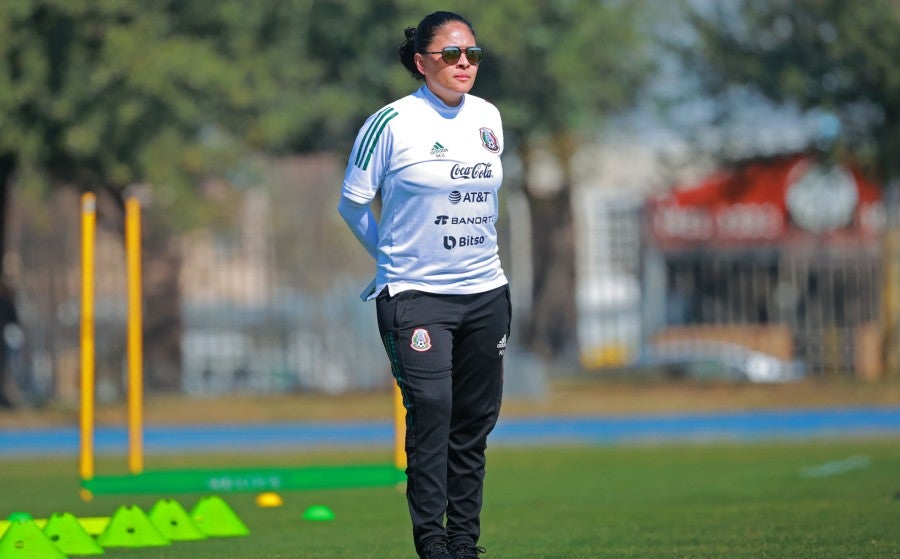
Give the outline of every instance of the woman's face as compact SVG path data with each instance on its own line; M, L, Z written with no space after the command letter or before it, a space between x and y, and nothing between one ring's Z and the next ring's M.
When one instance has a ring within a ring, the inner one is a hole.
M449 106L457 106L460 102L463 95L471 90L477 74L478 66L470 63L463 52L456 64L447 64L442 59L441 54L431 54L415 53L416 64L419 70L425 77L426 84L434 94ZM476 46L475 38L468 26L462 22L452 21L439 28L432 41L425 50L432 52L440 52L444 47L455 46L464 50L468 47Z

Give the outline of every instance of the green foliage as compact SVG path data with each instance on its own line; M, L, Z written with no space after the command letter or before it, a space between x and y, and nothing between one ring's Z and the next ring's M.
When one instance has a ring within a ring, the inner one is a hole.
M647 39L640 34L638 22L643 9L643 2L603 2L583 1L521 3L513 0L488 3L464 3L461 8L471 6L480 41L485 45L487 56L480 72L476 90L500 106L509 139L517 143L533 144L546 137L571 134L582 136L594 134L603 117L631 106L637 88L648 76L650 65L641 46Z
M219 41L240 2L219 2L200 9L190 3L154 1L147 2L22 0L5 4L0 14L0 118L5 124L0 130L0 153L13 154L20 170L32 185L71 185L84 190L108 190L121 195L125 187L136 182L151 182L158 191L156 200L165 200L182 215L172 215L175 222L184 221L195 196L191 184L208 170L206 154L216 150L200 149L199 131L213 124L238 124L254 105L253 75L235 62L242 53Z
M260 118L250 133L255 145L273 153L302 152L335 149L348 151L359 126L367 116L401 93L389 87L402 70L397 62L396 49L402 35L395 3L388 0L357 2L351 0L273 3L271 20L266 29L267 42L256 46L262 62L273 76L274 88L270 96L262 98L258 107Z
M461 0L451 8L420 0L216 0L10 0L0 5L0 160L13 160L15 183L31 192L25 199L40 202L48 189L63 186L110 192L119 202L136 184L145 202L146 240L166 243L171 233L211 224L226 228L234 219L242 189L261 187L267 176L256 168L266 157L325 151L338 152L344 160L363 120L383 105L419 87L399 62L397 52L404 30L435 9L453 9L471 18L488 53L474 91L496 103L503 112L508 153L521 155L528 171L528 152L548 144L564 171L581 142L591 137L606 114L629 106L648 69L637 24L645 2L578 0L530 3L517 0L499 0L489 3ZM329 238L332 224L318 216L323 206L316 206L309 233ZM554 247L567 275L574 275L574 246ZM550 217L549 226L570 227L566 200L561 201L562 212ZM324 199L316 193L290 198L302 202ZM293 188L315 190L322 184L290 184ZM298 250L294 261L301 265L309 254ZM537 226L551 238L572 239ZM339 176L329 186L337 196ZM333 201L325 206L336 221ZM0 189L8 188L7 176L2 176ZM575 287L561 289L571 299Z
M900 177L900 162L895 155L900 149L900 67L896 63L896 53L900 51L900 4L892 0L873 0L869 2L853 2L809 0L743 0L739 2L688 9L690 25L697 38L683 53L689 66L702 80L706 91L718 97L736 87L750 87L777 103L793 103L804 109L830 112L839 117L843 127L842 139L857 156L867 156L883 177Z
M429 2L393 0L359 1L267 0L251 3L229 0L215 2L158 0L139 2L76 0L15 0L0 7L0 153L15 155L20 177L35 185L72 184L82 189L109 189L118 193L131 183L150 182L173 207L189 208L194 185L230 158L232 166L251 148L279 154L334 149L346 152L361 121L383 104L417 87L396 59L403 28L413 24L434 8ZM602 114L627 105L645 70L637 47L640 41L633 24L640 3L574 1L551 3L526 3L510 0L486 4L464 1L456 8L472 17L489 52L477 89L502 107L512 137L525 141L536 135L590 130Z

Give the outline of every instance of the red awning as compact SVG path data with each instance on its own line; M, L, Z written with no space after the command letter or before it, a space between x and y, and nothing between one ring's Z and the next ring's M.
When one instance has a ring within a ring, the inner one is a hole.
M799 155L767 160L755 160L736 166L733 170L716 172L692 187L674 190L649 202L651 232L659 242L727 242L748 243L771 242L795 235L831 235L865 237L877 234L883 222L884 211L880 189L852 165L830 165L806 156Z

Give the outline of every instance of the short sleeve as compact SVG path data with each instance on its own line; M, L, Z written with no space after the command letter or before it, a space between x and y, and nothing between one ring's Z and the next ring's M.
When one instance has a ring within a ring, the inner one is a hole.
M504 137L502 119L499 111L496 107L492 105L493 111L494 111L497 125L494 131L497 136L498 141L500 150L499 149L498 155L501 155L503 153L505 146L505 141Z
M368 203L374 198L389 167L393 142L389 122L399 114L395 108L388 106L368 118L359 131L350 155L342 187L342 195L358 203Z

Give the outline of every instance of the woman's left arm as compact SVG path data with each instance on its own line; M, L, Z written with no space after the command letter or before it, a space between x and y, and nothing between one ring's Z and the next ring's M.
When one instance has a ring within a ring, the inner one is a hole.
M378 234L378 224L370 205L356 202L345 196L341 196L338 206L338 211L356 237L371 256L377 259Z

